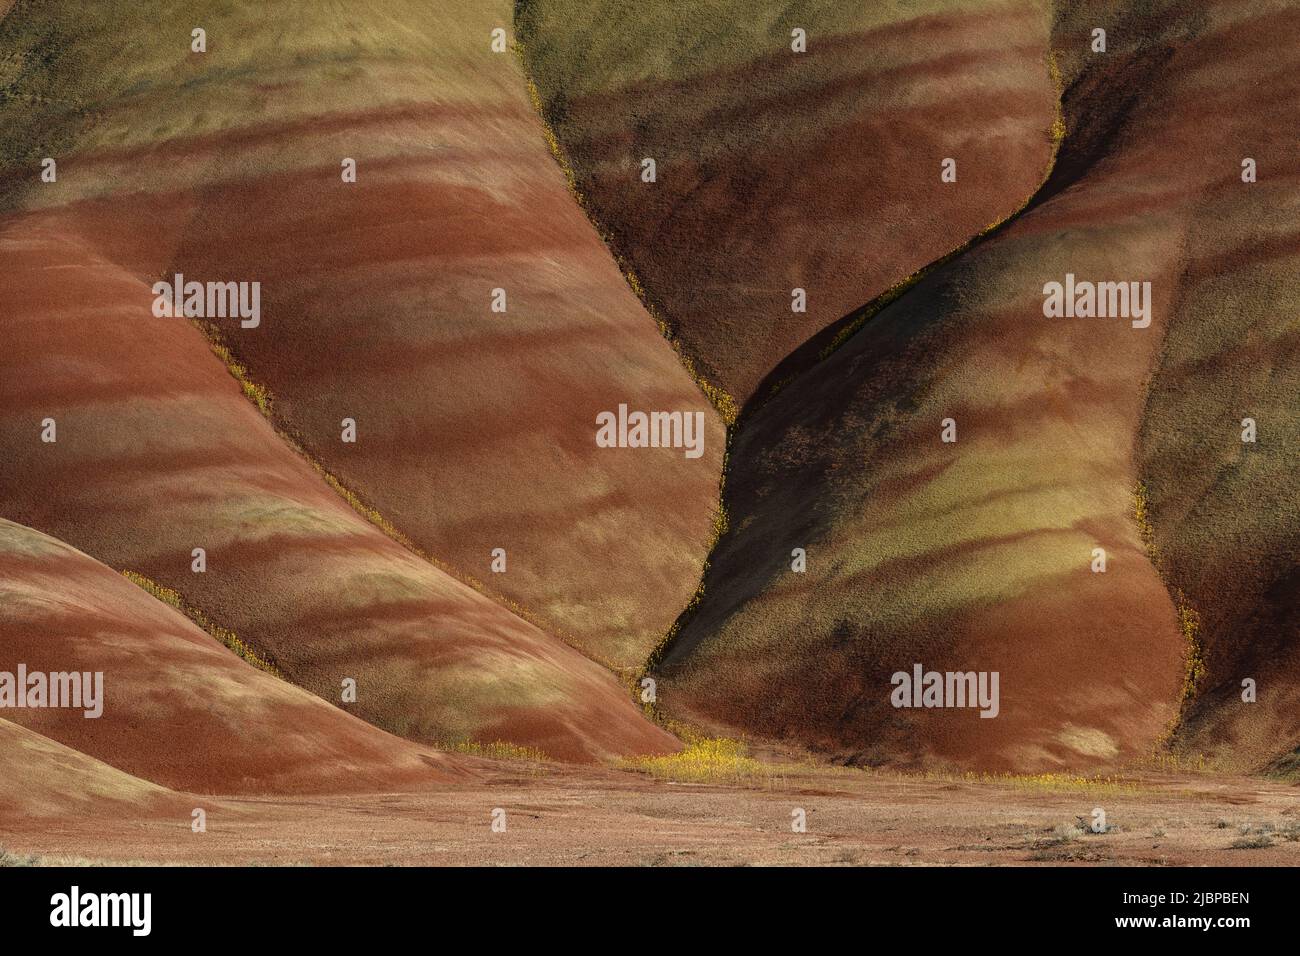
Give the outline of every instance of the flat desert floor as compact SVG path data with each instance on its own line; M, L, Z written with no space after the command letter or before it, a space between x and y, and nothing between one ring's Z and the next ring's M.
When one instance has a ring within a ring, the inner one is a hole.
M1095 781L1060 778L974 779L900 774L804 764L781 764L738 784L676 782L638 772L515 762L484 763L473 781L414 793L275 798L192 798L207 814L207 832L193 833L188 814L77 819L11 821L0 837L6 863L342 865L1044 865L1057 864L1274 866L1300 864L1300 791L1281 781L1188 774L1146 773ZM1098 807L1105 813L1106 833L1090 830ZM791 829L799 809L806 815L806 833ZM492 819L504 810L505 832L493 832Z

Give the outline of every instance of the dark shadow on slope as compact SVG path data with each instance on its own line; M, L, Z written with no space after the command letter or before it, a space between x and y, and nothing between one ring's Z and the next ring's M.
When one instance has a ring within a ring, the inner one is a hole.
M1019 219L1077 184L1107 159L1128 125L1139 96L1157 82L1176 49L1170 37L1159 29L1160 3L1117 17L1131 36L1159 38L1139 41L1131 51L1113 50L1099 66L1084 68L1063 93L1061 111L1067 131L1044 182L1020 211L918 271L902 283L813 336L766 375L729 430L727 474L723 476L723 489L735 488L727 479L737 462L734 437L775 395L818 365L857 335L875 316L910 293L923 294L941 304L950 286L950 280L935 276L985 242L997 236ZM684 609L667 637L647 662L645 673L652 673L677 650L678 639L699 612L702 602L698 601ZM726 537L725 533L711 552L701 588L706 591L713 572L708 569ZM1163 20L1169 34L1196 30L1186 23L1172 26ZM723 505L734 512L735 493L724 490ZM1068 30L1053 31L1059 49Z

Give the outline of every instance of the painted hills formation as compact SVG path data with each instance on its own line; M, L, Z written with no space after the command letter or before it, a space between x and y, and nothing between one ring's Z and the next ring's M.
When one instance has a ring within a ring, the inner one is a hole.
M852 12L831 4L746 18L734 3L641 16L626 3L616 29L595 25L590 2L525 3L529 60L584 197L690 357L743 401L724 480L729 529L712 553L700 596L654 664L665 711L694 722L799 743L845 761L1020 771L1098 767L1144 757L1162 747L1235 770L1284 762L1300 741L1296 570L1300 551L1296 462L1298 369L1295 118L1300 101L1293 36L1300 11L1287 3L951 4ZM998 671L1002 703L996 720L966 710L893 707L890 677L919 663L940 672ZM1067 278L1151 283L1147 327L1119 318L1047 318L1043 290ZM786 28L811 23L806 59L785 54ZM627 172L641 156L659 156L653 190ZM791 315L788 295L804 286L810 311ZM957 158L957 182L941 181L942 161ZM1258 422L1259 441L1242 442L1244 418ZM1094 573L1094 548L1106 551L1106 572ZM1243 680L1255 681L1257 701L1243 701Z
M453 752L500 742L576 762L674 751L673 724L796 745L842 762L1023 772L1114 767L1166 750L1231 770L1295 769L1300 744L1297 478L1297 114L1300 11L1285 3L1052 3L1030 2L597 4L590 0L388 0L371 4L17 3L0 21L0 669L103 671L104 717L44 708L0 711L0 764L35 783L0 788L0 812L64 813L78 800L167 801L171 793L323 792L454 784L475 762ZM913 669L999 674L998 714L894 706L891 681ZM601 447L595 422L621 407L700 420L702 447ZM1077 280L1150 288L1122 317L1045 315L1045 288ZM157 289L187 282L257 284L257 314L191 313Z
M286 679L390 733L433 747L502 741L576 761L672 750L676 740L647 719L620 680L594 659L640 662L625 648L652 645L694 590L711 533L722 447L722 425L638 304L581 212L572 205L513 57L492 55L487 37L510 11L462 3L450 30L413 3L374 7L363 21L326 5L119 5L82 8L20 3L0 23L6 67L5 154L6 211L0 225L0 311L5 317L0 428L2 515L179 595L185 605L232 634ZM669 448L649 453L663 467L596 449L590 435L596 411L618 405L694 407L709 414L707 455L691 462ZM256 281L266 290L257 327L154 315L152 283L175 276ZM170 786L205 787L220 770L169 777L132 763L127 754L170 724L165 713L92 756ZM312 449L339 446L341 419L352 418L371 456L315 457ZM44 632L3 610L7 661ZM509 590L476 589L497 546L507 549ZM422 522L384 511L398 487ZM47 154L58 158L57 182L27 176ZM190 50L198 16L211 42L206 54ZM357 183L340 181L340 156L357 159ZM495 286L511 294L506 315L489 311ZM590 287L585 307L568 307L569 290ZM252 746L232 716L228 744ZM208 570L192 572L192 549L202 547ZM242 789L248 774L231 772L224 790ZM40 441L44 420L56 422L57 441ZM637 622L593 630L592 617ZM342 681L356 681L355 702L342 699ZM283 337L259 352L253 338Z

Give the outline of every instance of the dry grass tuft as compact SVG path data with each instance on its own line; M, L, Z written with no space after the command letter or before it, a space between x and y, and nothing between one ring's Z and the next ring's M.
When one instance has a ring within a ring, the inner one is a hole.
M124 570L122 575L157 599L183 614L199 627L246 662L257 669L283 679L283 675L273 663L257 653L233 631L209 620L203 612L184 601L179 592L161 585L136 572Z
M456 753L499 760L515 760L535 762L548 762L552 759L543 751L537 748L522 746L500 740L485 743L469 740L463 740L438 747L440 749Z
M768 779L772 777L772 768L748 756L746 747L742 742L724 738L700 738L688 740L685 750L673 755L626 758L619 763L621 768L646 773L657 779L696 783L734 783Z

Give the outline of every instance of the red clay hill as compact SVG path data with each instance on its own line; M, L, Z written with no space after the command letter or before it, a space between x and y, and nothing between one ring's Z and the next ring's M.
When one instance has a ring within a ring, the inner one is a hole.
M731 528L712 555L702 598L659 663L661 702L669 713L717 726L804 743L837 758L863 763L1020 771L1106 769L1141 761L1172 745L1180 757L1235 769L1285 766L1300 740L1297 696L1295 407L1296 242L1286 211L1296 204L1297 168L1285 121L1300 103L1292 54L1276 44L1297 27L1296 11L1219 2L1207 5L1060 6L1052 40L1063 72L1065 137L1051 176L1025 211L954 259L939 264L821 363L743 419L731 450L726 486ZM971 707L895 707L893 677L918 665L937 672L1000 674L1000 715L985 720ZM1049 287L1123 282L1129 305L1112 317L1048 317ZM1259 442L1241 441L1245 417L1259 419ZM1258 683L1258 701L1242 699L1245 677ZM793 570L793 549L806 549L806 572ZM1258 163L1259 182L1244 179L1246 157ZM1096 29L1107 30L1106 52L1093 52Z
M741 406L756 394L765 397L832 340L852 312L1021 207L1041 183L1051 160L1056 94L1047 52L1050 18L1040 4L1018 0L808 4L745 0L667 4L603 3L592 0L526 0L518 5L525 57L586 206L698 371Z
M1298 560L1297 156L1297 12L1282 5L934 0L866 5L593 3L589 0L399 0L350 10L323 4L142 5L115 1L88 5L17 3L0 22L0 668L104 672L104 716L35 708L0 714L0 761L37 779L27 791L0 784L0 813L61 814L83 804L170 807L185 794L313 793L460 787L478 764L449 750L502 749L587 763L678 750L670 724L781 743L850 764L985 771L1111 771L1161 755L1232 771L1295 771L1300 750ZM700 417L704 447L601 447L597 424L620 409ZM916 671L975 675L987 701L915 698L896 686ZM157 289L200 282L201 315L177 316ZM658 681L654 708L636 696L641 675Z

